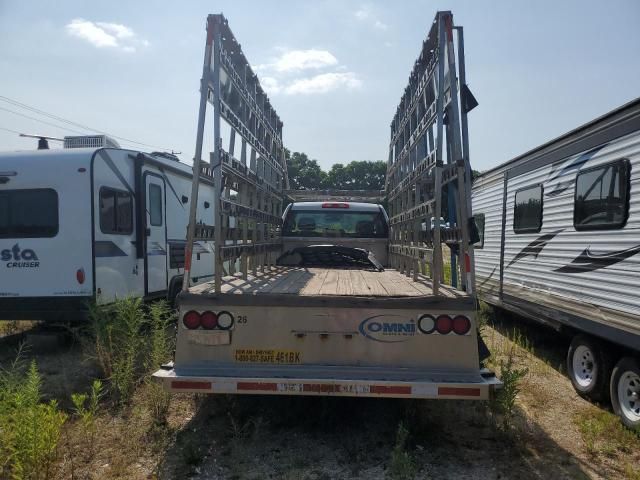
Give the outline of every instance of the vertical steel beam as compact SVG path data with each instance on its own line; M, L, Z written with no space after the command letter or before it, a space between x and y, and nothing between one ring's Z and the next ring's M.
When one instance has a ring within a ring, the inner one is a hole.
M190 277L197 210L200 173L204 130L211 69L212 46L214 37L214 31L215 17L210 14L207 19L205 52L203 66L203 71L200 84L200 99L195 154L193 166L193 177L190 202L189 222L187 230L187 238L185 248L184 272L182 290L187 291L190 285ZM217 206L214 201L213 213L215 218Z
M438 73L435 77L437 90L436 109L437 122L436 133L436 164L434 170L434 218L433 240L434 262L434 273L432 278L434 294L438 293L440 283L443 273L443 265L440 222L441 212L442 164L443 166L442 152L444 144L444 70L445 38L444 34L445 28L444 17L440 12L437 16L438 27L437 25L438 37Z
M465 184L468 194L466 199L467 205L467 214L471 217L473 216L471 192L472 194L472 173L470 164L469 145L468 123L467 114L463 104L461 108L461 125L463 152L463 156L465 164ZM454 27L457 33L458 41L458 59L461 90L463 86L466 86L466 72L465 63L464 42L463 27ZM471 267L469 272L467 272L470 293L475 291L475 269L474 246L469 244L468 248L469 262Z
M222 229L223 225L222 204L222 181L221 136L220 109L221 105L220 92L220 58L222 37L221 26L221 22L215 22L214 27L213 60L213 73L211 77L211 83L213 84L214 108L213 123L214 137L214 150L211 157L211 170L214 177L214 210L215 220L214 224L215 228L214 233L214 258L215 264L214 279L215 293L221 292L221 283L223 272L222 252L221 247L223 246ZM221 20L221 16L216 18Z

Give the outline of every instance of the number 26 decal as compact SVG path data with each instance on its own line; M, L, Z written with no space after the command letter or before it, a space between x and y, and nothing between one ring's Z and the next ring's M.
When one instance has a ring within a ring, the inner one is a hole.
M246 324L247 322L247 316L243 315L239 315L237 318L238 320L238 324Z

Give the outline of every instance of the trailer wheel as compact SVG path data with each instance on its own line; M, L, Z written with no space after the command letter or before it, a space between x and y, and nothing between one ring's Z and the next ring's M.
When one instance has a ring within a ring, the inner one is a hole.
M581 396L591 400L602 401L607 400L609 390L608 386L611 370L611 363L610 355L602 345L594 339L584 335L577 335L573 339L569 348L567 356L567 369L569 377L577 393Z
M172 308L177 308L177 296L180 292L182 288L182 280L177 280L172 283L169 292L168 299L167 299L169 303Z
M623 423L628 427L634 429L640 429L640 364L637 360L630 357L624 357L615 366L611 377L610 388L611 402L615 413L621 417Z

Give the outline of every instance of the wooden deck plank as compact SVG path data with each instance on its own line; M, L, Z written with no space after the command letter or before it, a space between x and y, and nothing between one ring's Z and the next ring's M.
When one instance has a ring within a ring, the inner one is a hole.
M386 271L382 273L392 273L380 276L380 282L390 296L416 296L420 295L418 291L409 284L404 276L398 272L393 271L389 272ZM393 274L397 273L397 275Z
M382 296L389 296L388 292L380 282L376 274L379 272L359 271L363 284L366 289L364 293L365 295Z
M307 271L301 269L288 274L284 281L280 282L271 289L269 293L275 294L279 293L286 294L300 294L304 287L314 275Z
M354 291L353 286L350 275L350 270L338 270L339 273L338 276L337 295L354 295Z
M329 295L348 296L385 296L404 297L429 296L433 295L431 279L421 274L417 282L395 270L390 269L380 272L366 270L286 267L265 268L265 272L259 272L255 275L249 275L245 281L240 274L223 277L222 293L235 294L285 294L305 296ZM442 284L439 295L450 298L465 297L466 293ZM191 288L191 293L214 294L214 282L210 281Z
M326 277L319 292L320 295L335 295L337 294L339 270L335 269L329 269L327 273Z
M328 273L328 269L318 269L312 268L308 271L312 274L312 278L306 284L302 290L300 294L303 295L318 295L320 291Z

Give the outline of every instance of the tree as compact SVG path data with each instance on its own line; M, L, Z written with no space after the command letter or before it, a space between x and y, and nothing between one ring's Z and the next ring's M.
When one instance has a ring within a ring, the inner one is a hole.
M382 161L353 161L345 165L338 163L333 165L328 173L323 171L316 160L309 158L305 153L285 151L290 185L291 189L303 190L308 189L332 189L355 190L380 190L384 188L386 169L386 163Z
M384 188L385 179L387 164L382 161L353 161L345 166L341 164L334 164L327 175L325 188L329 188L351 190L380 190Z
M296 152L290 153L288 149L285 152L290 185L291 189L305 190L306 189L318 189L323 187L327 174L321 169L316 160L308 158L307 154L300 152Z

